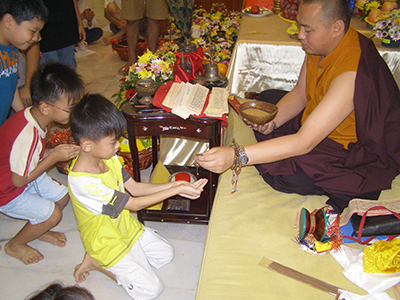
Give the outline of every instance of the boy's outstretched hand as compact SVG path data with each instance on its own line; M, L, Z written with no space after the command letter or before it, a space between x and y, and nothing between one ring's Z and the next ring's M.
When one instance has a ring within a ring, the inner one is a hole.
M199 198L203 190L203 187L207 184L208 180L209 179L203 178L198 180L192 184L185 181L177 181L173 183L172 187L178 186L181 188L181 192L178 193L178 195L187 198L191 199L195 199Z

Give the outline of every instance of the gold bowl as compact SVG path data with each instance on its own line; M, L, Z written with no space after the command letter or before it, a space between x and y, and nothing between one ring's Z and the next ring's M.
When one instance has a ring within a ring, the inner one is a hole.
M246 119L250 122L254 124L262 125L271 121L274 119L278 111L278 107L276 105L266 102L253 100L255 101L248 101L241 104L238 108L242 117Z
M138 95L142 97L139 99L139 103L144 105L148 105L152 104L152 97L158 88L156 83L153 79L149 78L145 78L137 81L135 85L135 88L138 94Z

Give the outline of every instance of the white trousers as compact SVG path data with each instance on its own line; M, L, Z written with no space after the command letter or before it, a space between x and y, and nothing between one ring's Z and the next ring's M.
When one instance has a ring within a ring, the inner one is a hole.
M131 297L136 300L146 300L155 298L163 291L163 284L155 273L152 267L158 269L172 261L174 254L173 248L169 242L155 233L154 230L145 227L145 230L128 254L123 257L117 264L107 270L116 275L117 283L122 286Z

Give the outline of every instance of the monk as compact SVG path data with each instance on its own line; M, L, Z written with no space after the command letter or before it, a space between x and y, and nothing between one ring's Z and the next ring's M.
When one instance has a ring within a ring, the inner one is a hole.
M233 166L236 160L243 166L247 164L255 165L266 182L279 191L304 195L328 195L327 203L340 214L352 198L377 199L382 190L391 188L392 181L400 172L400 98L399 89L390 71L371 40L360 34L350 26L351 13L346 0L303 0L298 11L299 38L306 55L296 86L289 92L267 90L259 94L258 100L275 99L279 108L279 112L274 120L262 126L244 121L256 131L257 144L229 147L216 147L196 157L196 163L213 172L220 173Z

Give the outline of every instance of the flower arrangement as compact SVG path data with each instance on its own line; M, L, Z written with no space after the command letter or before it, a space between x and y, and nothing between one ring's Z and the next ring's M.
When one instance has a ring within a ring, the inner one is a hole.
M179 46L175 43L172 41L166 41L157 49L156 54L159 57L163 57L163 59L167 62L171 65L172 67L176 60L175 52L179 50Z
M113 95L112 98L116 97L115 103L120 110L123 105L132 99L136 95L135 86L136 82L140 79L150 78L154 80L158 87L164 82L173 79L173 60L172 55L159 56L148 50L141 56L139 56L137 62L129 68L125 76L121 78L119 88L120 86L119 92Z
M193 39L192 42L195 43L198 48L202 48L204 56L204 61L205 63L209 62L211 54L209 50L212 42L216 47L216 53L214 59L217 62L223 62L228 66L236 40L241 20L241 13L236 11L228 12L224 3L214 3L209 13L204 9L197 9L193 11L192 21L192 25L200 25L200 37ZM163 57L171 63L175 63L175 52L179 50L178 41L176 40L170 40L166 42L157 50L156 55ZM176 37L180 35L180 31L175 24L175 19L171 15L169 19L171 26L169 30L170 34L165 36L168 40L168 36Z
M200 37L191 41L203 49L204 61L206 64L210 59L211 55L210 50L211 42L216 46L216 51L214 61L224 63L228 66L236 40L241 20L241 13L236 11L228 12L226 8L225 4L214 3L209 13L203 9L198 9L193 11L192 24L200 25ZM139 79L146 78L153 78L159 87L163 82L173 79L173 66L176 60L175 52L179 50L178 42L173 40L159 42L159 47L155 54L147 50L142 56L138 57L138 62L131 66L123 78L121 78L119 86L119 91L111 97L116 98L115 103L119 109L136 95L135 84ZM174 23L174 19L171 15L170 20L171 27L170 30L170 36L175 36L180 34L179 30Z
M203 9L198 9L193 12L193 24L200 25L200 37L193 40L197 47L203 47L204 58L206 61L210 59L210 53L209 48L212 42L216 47L216 57L213 59L217 62L222 62L228 65L236 40L238 31L240 26L241 14L235 11L227 12L225 4L214 3L209 13Z
M389 44L391 39L392 40L396 42L400 40L400 9L396 9L398 10L393 10L391 11L389 17L391 18L387 19L381 20L376 23L373 29L375 30L374 36L382 40L383 45L388 44Z

